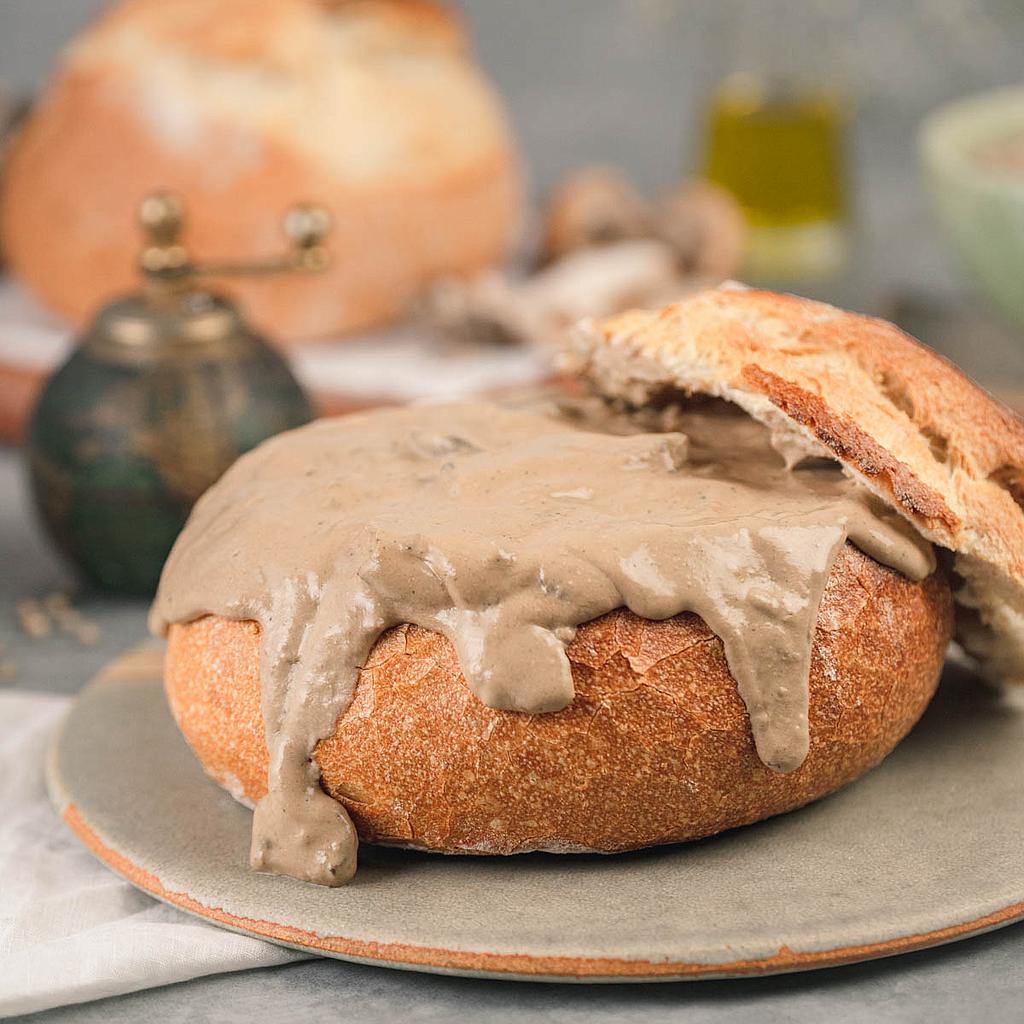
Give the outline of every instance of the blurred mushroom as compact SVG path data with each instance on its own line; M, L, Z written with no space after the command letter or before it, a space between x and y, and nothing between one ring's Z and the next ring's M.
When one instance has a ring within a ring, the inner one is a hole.
M582 248L646 237L652 234L651 212L646 201L620 171L606 166L590 166L579 170L563 180L550 199L544 218L544 240L542 257L548 263Z
M427 293L418 310L431 329L452 341L479 343L523 343L552 348L558 346L563 330L585 316L607 316L632 306L659 305L680 297L694 286L679 275L675 250L657 240L622 241L597 248L586 248L568 255L531 277L516 282L500 272L487 272L470 280L448 279L439 282Z
M654 220L656 233L677 251L682 273L717 280L730 278L739 271L745 254L748 231L743 211L731 193L707 181L693 179L681 183L667 192L656 205Z
M424 322L430 330L454 344L484 344L511 345L532 343L542 336L546 329L542 316L523 295L524 285L515 283L507 274L497 270L486 270L469 279L450 277L438 279L419 300L413 310L413 316Z
M557 344L564 329L581 318L607 316L633 306L659 306L679 298L698 287L733 276L741 265L746 242L746 227L742 211L733 196L708 182L693 180L673 188L656 204L648 203L618 170L593 165L571 175L556 190L545 216L543 269L523 279L514 279L498 271L485 272L469 280L450 278L437 281L419 303L418 313L434 331L453 341L480 343L527 343L550 347Z
M603 317L637 306L660 305L682 296L689 289L678 273L675 255L670 246L655 240L619 241L599 248L582 249L565 257L525 282L519 289L527 302L543 311L548 320L559 327L566 327L584 317Z

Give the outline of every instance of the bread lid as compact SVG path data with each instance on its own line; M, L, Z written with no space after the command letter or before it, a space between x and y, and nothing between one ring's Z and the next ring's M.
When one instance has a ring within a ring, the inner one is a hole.
M601 394L639 404L662 401L676 393L712 395L734 403L771 428L780 451L795 459L800 454L828 455L839 461L846 471L910 521L928 540L952 552L956 578L957 638L990 676L1024 682L1024 423L949 362L887 322L801 298L728 284L693 295L660 311L630 311L599 322L584 322L576 333L573 363Z

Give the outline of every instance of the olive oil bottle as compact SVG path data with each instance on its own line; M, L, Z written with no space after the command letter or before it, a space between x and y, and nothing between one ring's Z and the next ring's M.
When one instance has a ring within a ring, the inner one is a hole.
M713 95L707 114L704 175L734 193L746 213L751 233L746 275L761 280L789 280L831 277L843 269L847 254L847 202L844 177L844 132L847 108L841 99L824 89L795 88L742 73L728 78Z

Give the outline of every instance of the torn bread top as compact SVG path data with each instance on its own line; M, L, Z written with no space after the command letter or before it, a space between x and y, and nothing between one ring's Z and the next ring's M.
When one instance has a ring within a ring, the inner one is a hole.
M639 404L661 401L680 391L730 400L771 429L781 452L827 455L916 526L931 542L954 553L958 608L957 638L990 676L1024 683L1024 423L947 361L886 321L840 310L821 302L728 284L696 294L658 311L630 311L599 322L583 322L577 331L571 361L601 394Z

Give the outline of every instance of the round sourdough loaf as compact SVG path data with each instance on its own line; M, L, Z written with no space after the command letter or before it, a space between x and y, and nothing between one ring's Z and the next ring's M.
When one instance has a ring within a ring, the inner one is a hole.
M573 703L559 713L531 715L487 708L465 686L453 648L443 636L414 626L396 628L380 638L359 678L353 702L315 752L325 790L345 806L363 839L455 853L594 850L612 852L700 837L796 808L837 789L878 763L913 726L933 694L952 629L950 590L942 569L916 584L845 545L835 562L822 600L814 638L809 693L810 752L802 766L788 775L774 772L761 763L720 640L693 614L655 623L620 610L583 626L568 648L575 690ZM260 705L258 625L209 616L171 627L164 679L174 717L208 774L244 802L254 803L266 793L267 755Z
M281 249L280 220L286 208L298 201L321 203L333 213L332 265L325 274L228 281L223 286L241 298L255 323L282 338L314 338L373 325L396 316L423 285L438 275L469 273L502 258L519 221L521 180L515 145L501 103L469 54L461 25L442 7L420 0L119 0L68 48L51 82L16 139L4 169L0 232L8 268L53 309L81 322L114 293L132 287L139 244L135 211L144 194L161 187L182 194L189 218L187 240L200 257L238 259L262 256Z
M353 702L314 751L326 791L345 805L363 838L449 852L509 853L534 849L615 851L707 835L800 806L848 783L884 757L915 722L932 695L952 630L992 677L1024 678L1024 424L945 361L887 323L802 299L729 285L706 291L657 312L636 311L580 328L573 364L593 391L627 405L657 406L704 394L731 401L768 426L780 451L831 457L944 552L933 575L916 584L846 544L833 564L814 632L809 687L809 755L795 772L775 774L758 760L746 712L716 636L693 614L656 622L619 610L582 626L568 648L576 697L563 712L535 715L488 709L470 693L446 639L408 625L382 636L361 674ZM260 707L257 624L209 616L170 627L165 681L174 715L207 771L242 800L257 801L265 791L267 758Z

